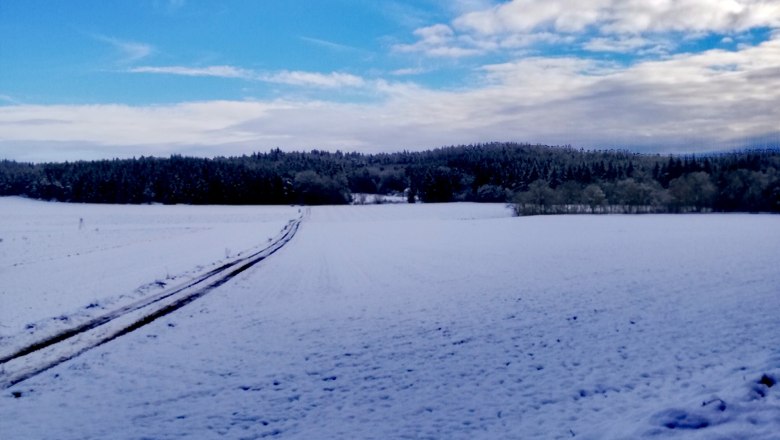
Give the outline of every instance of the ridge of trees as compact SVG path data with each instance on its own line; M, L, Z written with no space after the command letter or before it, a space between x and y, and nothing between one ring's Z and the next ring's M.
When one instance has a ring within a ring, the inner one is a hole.
M145 203L186 204L342 204L351 202L351 193L406 194L410 200L429 202L465 201L514 203L519 214L539 214L593 212L689 212L693 211L746 212L780 212L780 150L747 150L705 155L648 155L619 150L586 151L572 148L510 143L492 143L440 148L426 151L371 154L318 151L285 153L279 149L237 157L197 158L180 156L33 164L0 160L0 195L20 195L38 199L72 202L138 204Z

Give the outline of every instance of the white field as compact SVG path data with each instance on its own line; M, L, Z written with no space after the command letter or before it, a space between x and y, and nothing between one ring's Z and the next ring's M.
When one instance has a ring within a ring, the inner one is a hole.
M448 204L314 207L294 239L276 254L193 303L146 326L0 393L0 436L5 439L276 438L415 438L778 439L780 430L780 386L759 385L761 377L780 380L780 215L561 216L515 218L501 205ZM87 229L116 230L115 239L133 271L148 273L147 283L164 276L163 264L176 265L172 272L192 270L196 251L220 260L228 246L236 251L258 245L297 213L296 208L88 207L121 213L95 227L83 205L61 205L0 198L1 316L16 325L73 311L92 301L103 302L102 288L72 300L93 282L92 275L117 271L113 258L67 258L83 249L103 249L100 239L63 238L78 233L78 217L84 216ZM182 237L209 236L208 246L187 245L186 237L159 259L150 260L148 249L178 231ZM16 319L16 308L42 311L35 318ZM232 214L245 213L247 221L222 227ZM48 234L57 240L51 251L38 243ZM208 231L190 232L185 227L203 222ZM54 288L26 291L27 282ZM30 248L18 243L24 233Z
M0 328L0 354L46 332L50 333L127 303L170 285L185 281L268 241L279 233L289 219L297 216L297 208L288 207L170 206L142 206L45 203L16 197L0 197Z

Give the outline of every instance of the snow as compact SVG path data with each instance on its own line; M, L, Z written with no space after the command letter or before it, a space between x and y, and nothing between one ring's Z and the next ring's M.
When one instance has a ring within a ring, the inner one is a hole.
M236 257L275 236L296 213L298 208L286 207L230 207L101 205L46 203L15 197L0 197L0 325L0 354L25 341L34 329L37 336L77 322L145 296L168 285L191 279L218 264Z
M468 204L416 205L313 207L293 240L278 252L192 304L0 393L0 428L3 438L378 438L575 438L598 439L671 438L697 439L724 438L777 439L780 428L780 386L769 384L780 379L780 270L780 217L768 215L557 216L513 218L505 206ZM183 226L204 216L218 234L240 234L231 227L219 228L225 208L203 207ZM293 218L295 208L257 208L248 218ZM19 216L40 220L38 203L13 199ZM45 204L53 219L79 212L74 206ZM179 207L149 215L161 224L176 223ZM62 279L59 291L75 292L83 281ZM166 255L176 261L196 245ZM3 263L2 282L16 270ZM17 301L39 305L40 300L26 295ZM38 262L41 271L60 260ZM7 235L7 218L3 209L2 234ZM73 217L62 224L77 230ZM238 236L231 247L242 249Z

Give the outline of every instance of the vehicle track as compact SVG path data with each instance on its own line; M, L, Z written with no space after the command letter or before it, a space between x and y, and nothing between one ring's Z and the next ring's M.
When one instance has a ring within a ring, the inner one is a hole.
M287 223L281 234L266 247L245 257L234 260L197 277L183 284L142 299L30 344L0 358L0 389L6 389L71 359L93 348L97 347L140 328L196 300L277 252L295 236L303 219L303 215Z

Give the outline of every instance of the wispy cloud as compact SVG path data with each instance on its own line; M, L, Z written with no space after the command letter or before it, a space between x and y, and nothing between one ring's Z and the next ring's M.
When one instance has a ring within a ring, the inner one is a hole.
M376 7L383 15L397 23L400 27L413 29L422 26L434 19L434 15L429 9L419 5L415 5L414 2L407 2L395 0L384 0L380 2L376 2Z
M394 70L390 72L391 75L398 76L410 76L423 74L429 72L429 70L425 68L419 67L413 68L403 68Z
M142 66L129 69L128 72L133 73L163 74L174 75L200 77L239 78L240 79L253 79L257 76L252 72L248 70L226 65L216 65L218 66L196 67L174 66Z
M335 51L348 52L365 52L364 50L353 46L342 44L327 40L316 38L304 36L299 36L299 39L306 42Z
M227 65L219 65L217 66L196 67L176 66L142 66L129 69L126 72L133 73L179 75L181 76L231 78L304 87L327 88L346 88L365 87L368 82L362 77L346 73L335 72L327 73L282 70L274 72L260 72Z
M295 71L282 71L273 73L257 75L257 79L268 82L298 86L320 87L329 88L362 87L366 85L366 81L361 77L351 74L335 72L325 74L313 72Z
M120 54L120 62L125 63L132 63L143 59L149 56L155 52L155 47L149 44L125 40L99 34L93 34L92 37L97 40L110 45L116 49Z
M582 46L584 50L594 52L603 52L626 53L641 54L650 51L657 53L667 53L674 49L674 44L669 41L658 39L650 39L639 36L619 36L617 37L599 37L593 38L585 42Z
M169 14L174 14L186 6L187 0L153 0L152 4L155 10L162 13Z
M174 11L179 9L183 7L186 3L186 0L168 0L168 5L169 9Z
M0 94L0 102L3 102L11 104L21 104L21 102L15 98L9 95L4 94Z

